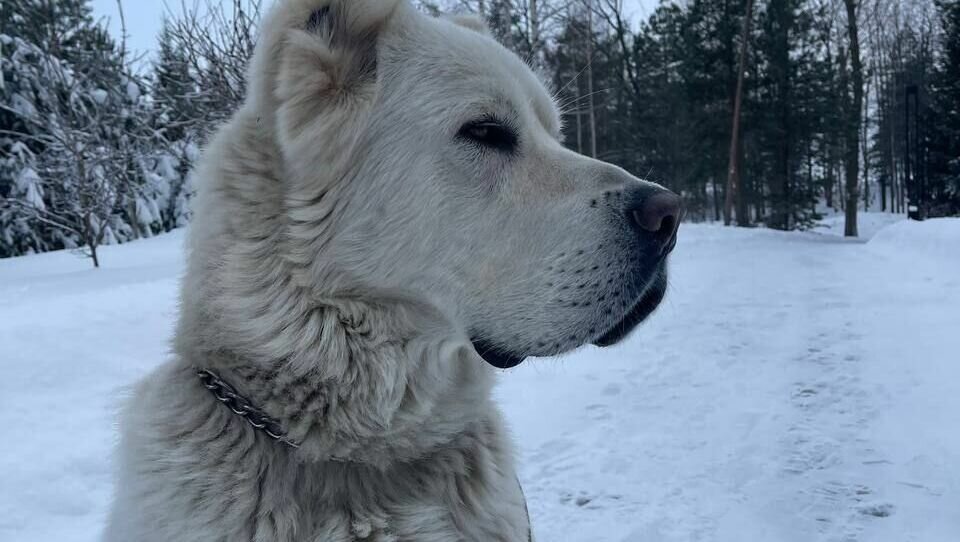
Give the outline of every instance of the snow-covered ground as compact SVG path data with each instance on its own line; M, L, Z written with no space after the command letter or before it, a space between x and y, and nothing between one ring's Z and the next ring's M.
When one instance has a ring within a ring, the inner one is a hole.
M904 220L903 215L877 212L860 212L858 216L858 233L861 238L868 240L874 237L878 231L893 223ZM825 216L812 230L816 232L836 236L844 236L845 216L842 212L836 212L831 209L824 209Z
M560 359L534 360L502 375L498 393L517 440L523 481L539 541L778 541L949 542L960 540L960 219L905 223L868 215L870 243L845 240L828 232L790 233L685 225L673 261L671 292L660 311L625 344L606 350L588 348ZM125 387L164 359L175 313L176 282L182 266L180 233L104 250L101 270L70 253L54 253L0 262L0 541L94 541L102 526L111 493L111 449L116 439L115 412Z

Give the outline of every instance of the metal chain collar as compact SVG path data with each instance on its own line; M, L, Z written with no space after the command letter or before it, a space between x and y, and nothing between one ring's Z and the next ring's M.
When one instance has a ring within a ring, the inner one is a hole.
M272 439L294 448L298 448L299 444L287 439L280 424L255 407L245 398L238 393L235 388L225 381L212 371L205 369L198 369L196 373L204 387L211 392L216 399L225 405L233 412L245 420L254 428L264 433Z
M254 406L236 391L230 384L223 380L215 372L205 369L198 369L196 373L203 386L212 393L217 400L225 405L233 412L245 420L254 428L264 433L272 439L294 448L299 448L298 444L286 438L285 434L279 424ZM529 513L526 509L526 499L524 495L524 506L529 526ZM532 528L528 532L528 540L532 542ZM335 461L345 461L339 458L330 458ZM522 485L520 491L523 496ZM516 480L519 486L519 479Z

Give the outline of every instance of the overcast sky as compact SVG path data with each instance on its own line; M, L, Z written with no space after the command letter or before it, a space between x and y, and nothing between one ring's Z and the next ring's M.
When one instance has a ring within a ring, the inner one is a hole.
M127 33L127 45L130 51L149 52L156 48L156 37L159 31L163 15L170 10L179 12L183 1L190 7L198 0L121 0L123 4ZM122 34L117 0L93 0L95 16L107 20L114 35L118 37ZM659 0L625 0L626 10L636 21L647 16L657 4ZM264 5L270 5L270 0L265 0Z

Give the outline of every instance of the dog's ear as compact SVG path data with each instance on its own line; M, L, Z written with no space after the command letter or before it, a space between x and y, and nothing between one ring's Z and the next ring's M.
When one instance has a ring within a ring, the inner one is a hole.
M307 30L314 31L321 31L326 30L332 37L336 38L338 34L344 38L356 37L373 30L385 23L399 4L399 0L315 0L305 3L310 15L303 22Z
M400 0L314 0L294 2L300 9L292 9L286 16L288 27L285 33L275 91L279 102L295 99L305 93L342 93L351 91L367 82L375 75L378 35L397 7Z
M376 66L376 47L379 34L399 6L408 0L280 0L263 23L249 74L250 100L260 111L270 112L289 100L306 97L305 92L314 97L328 91L344 91L370 78Z
M485 35L492 36L491 30L485 20L478 16L474 15L455 15L448 17L450 21L457 25Z
M280 0L264 23L250 73L251 104L259 117L271 122L285 152L294 152L299 139L309 139L314 142L327 131L343 129L350 119L354 119L376 92L378 45L385 29L408 0ZM340 133L339 140L345 140L345 134Z

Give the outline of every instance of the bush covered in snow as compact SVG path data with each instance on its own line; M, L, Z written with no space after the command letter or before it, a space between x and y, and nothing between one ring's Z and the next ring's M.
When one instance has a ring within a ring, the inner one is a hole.
M22 0L11 9L0 10L0 244L0 258L64 248L81 248L97 263L96 247L151 236L186 224L189 219L189 202L192 192L190 172L199 152L200 141L210 128L206 118L224 119L233 103L220 104L204 114L185 108L198 97L195 65L169 36L152 73L137 73L130 69L124 51L92 17L87 0L66 0L54 3ZM204 67L214 66L207 58Z

